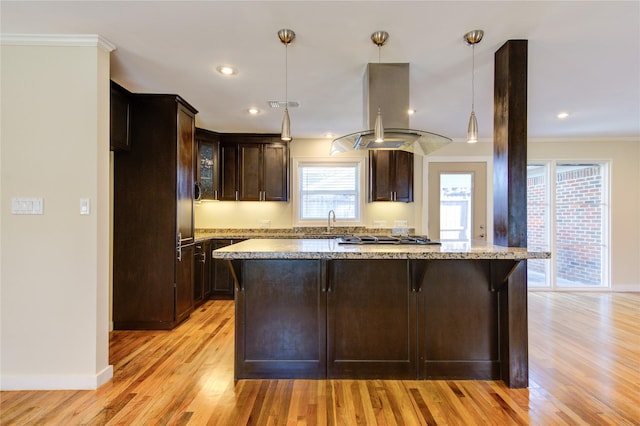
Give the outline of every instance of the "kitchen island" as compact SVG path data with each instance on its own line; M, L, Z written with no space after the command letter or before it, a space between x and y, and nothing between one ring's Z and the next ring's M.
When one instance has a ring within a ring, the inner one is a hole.
M213 251L212 258L229 260L236 285L235 379L252 378L463 379L499 380L518 372L518 380L507 380L510 387L525 387L528 382L527 335L514 335L513 331L526 329L526 279L510 280L513 275L526 274L526 259L549 258L548 252L488 245L484 243L444 243L440 245L342 245L335 239L253 239ZM514 303L508 293L514 291L525 294L525 303ZM525 288L509 288L514 282Z

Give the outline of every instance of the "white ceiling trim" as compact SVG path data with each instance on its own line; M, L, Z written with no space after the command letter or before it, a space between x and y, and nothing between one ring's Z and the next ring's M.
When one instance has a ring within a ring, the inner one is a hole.
M116 51L116 46L102 36L95 34L67 34L63 35L53 34L0 34L0 44L5 45L20 45L43 46L61 46L84 47L98 47L108 52Z

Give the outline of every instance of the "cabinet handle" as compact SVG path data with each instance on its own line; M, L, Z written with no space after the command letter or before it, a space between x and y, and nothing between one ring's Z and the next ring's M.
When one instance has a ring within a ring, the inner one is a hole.
M214 199L217 200L218 200L218 191L216 188L214 191Z
M239 192L237 189L235 192L235 200L238 201L239 199Z
M179 232L177 236L177 242L176 246L177 256L177 260L180 261L182 260L182 249L181 251L182 239L181 232Z

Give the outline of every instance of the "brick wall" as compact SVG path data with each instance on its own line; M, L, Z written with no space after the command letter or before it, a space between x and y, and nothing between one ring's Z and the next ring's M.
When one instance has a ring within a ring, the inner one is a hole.
M556 177L556 260L557 281L564 279L586 285L600 285L601 279L602 225L603 221L602 212L603 185L601 167L597 165L586 165L579 168L575 167L565 170L559 167Z
M532 249L539 248L548 248L546 237L546 221L545 217L548 209L546 195L546 175L541 175L527 178L527 246ZM529 261L528 268L530 274L537 272L545 274L545 262L541 261Z

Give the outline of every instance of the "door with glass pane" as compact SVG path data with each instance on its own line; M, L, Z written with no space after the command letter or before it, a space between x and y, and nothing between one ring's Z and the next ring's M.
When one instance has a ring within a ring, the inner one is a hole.
M609 262L608 241L609 218L608 213L608 182L607 163L592 163L561 161L553 161L528 164L527 193L527 207L528 215L527 232L529 249L551 250L552 256L551 261L547 260L528 261L528 287L580 288L607 287Z
M428 226L430 238L446 241L453 241L486 240L486 163L482 162L448 163L431 162L428 166L428 211L429 215Z

